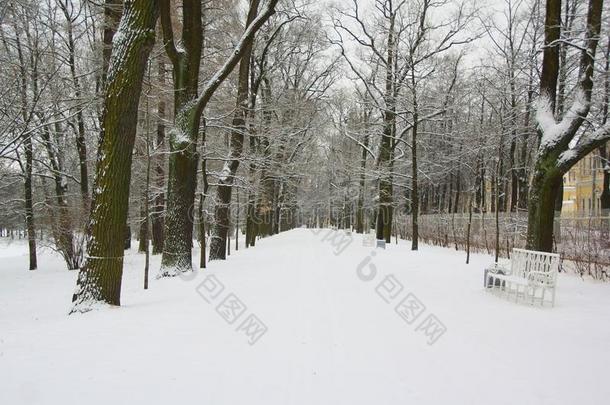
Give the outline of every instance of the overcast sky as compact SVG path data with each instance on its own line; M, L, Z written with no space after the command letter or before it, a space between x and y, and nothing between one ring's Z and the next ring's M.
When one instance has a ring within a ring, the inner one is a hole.
M493 18L498 26L502 26L505 19L503 15L507 8L507 2L510 0L485 0L481 1L471 0L462 0L478 8L482 21L489 22ZM462 61L462 68L473 67L480 65L482 61L488 61L489 57L488 50L492 45L490 39L484 34L481 38L476 40L472 43L462 47L466 53ZM333 8L349 9L353 9L353 0L323 0L315 5L320 12L330 36L335 37L330 16ZM374 0L359 0L357 1L360 14L368 21L375 11L373 8ZM456 3L463 1L461 0L452 0L454 7L440 8L435 10L431 18L443 19L448 17L450 12L454 9ZM358 60L355 56L359 46L352 42L351 44L346 44L345 46L351 59ZM352 82L347 76L340 80L339 87L350 87ZM476 31L481 32L481 23L478 21L472 25L472 31ZM329 51L329 55L338 52L338 47L332 47ZM529 1L523 0L522 9L529 7ZM342 19L343 23L349 26L350 23ZM407 0L407 10L409 3L412 0ZM417 3L417 0L413 0L413 3ZM513 4L519 0L513 0ZM444 14L445 10L448 12Z

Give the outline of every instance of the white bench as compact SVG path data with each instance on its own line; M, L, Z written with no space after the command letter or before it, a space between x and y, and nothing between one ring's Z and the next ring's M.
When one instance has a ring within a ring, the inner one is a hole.
M546 302L550 302L554 307L557 276L559 268L560 258L558 254L520 249L513 249L512 253L510 269L500 267L496 267L487 272L486 287L488 291L501 291L509 300L514 293L516 303L521 297L532 304L539 299L541 306ZM545 296L547 292L551 294L550 301L545 301ZM497 270L501 270L502 274Z

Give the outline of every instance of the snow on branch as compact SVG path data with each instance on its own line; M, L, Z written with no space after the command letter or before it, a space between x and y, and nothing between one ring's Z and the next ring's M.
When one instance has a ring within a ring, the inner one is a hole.
M556 122L553 113L552 104L546 96L539 99L536 111L536 118L540 129L542 133L542 137L540 145L540 151L543 152L553 149L561 144L568 145L570 140L573 138L580 125L589 112L590 106L590 95L588 98L581 87L577 92L573 103L563 118L560 122Z
M205 86L201 94L197 100L195 112L195 120L200 118L207 104L216 90L232 71L242 57L247 47L247 43L251 41L256 33L262 26L275 12L275 7L279 0L270 0L266 7L246 29L235 47L231 56L227 59L223 65L210 79Z
M558 166L566 171L570 169L575 164L585 156L602 145L610 139L610 123L606 123L605 125L592 132L585 134L574 147L563 152L559 157Z

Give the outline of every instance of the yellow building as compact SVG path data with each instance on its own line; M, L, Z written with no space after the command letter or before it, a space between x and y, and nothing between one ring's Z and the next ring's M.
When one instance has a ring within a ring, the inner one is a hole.
M562 215L571 216L597 216L601 215L600 200L603 184L603 169L600 157L596 150L588 155L568 171L563 180L564 184Z

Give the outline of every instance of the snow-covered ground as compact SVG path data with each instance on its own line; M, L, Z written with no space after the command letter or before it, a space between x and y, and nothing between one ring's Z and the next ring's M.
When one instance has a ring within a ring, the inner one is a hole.
M464 264L465 253L423 245L417 254L410 251L407 244L389 245L386 251L363 247L360 235L348 246L325 231L299 229L257 242L257 248L234 252L226 262L215 262L192 279L152 279L149 291L142 290L143 255L127 254L121 308L105 309L81 315L67 316L76 273L66 271L60 259L49 252L41 254L39 271L26 271L27 251L22 243L0 248L0 404L248 404L282 405L429 404L607 404L610 397L610 284L598 284L561 274L555 309L516 304L484 292L481 273L492 258L474 254L470 265ZM152 270L157 271L160 257L153 257Z

